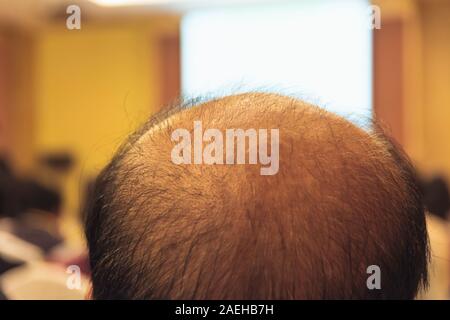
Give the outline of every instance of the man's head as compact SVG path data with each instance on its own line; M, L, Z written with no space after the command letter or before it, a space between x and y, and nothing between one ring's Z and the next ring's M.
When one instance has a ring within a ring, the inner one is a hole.
M87 216L86 230L92 269L93 297L99 299L321 299L413 298L420 286L426 284L428 252L424 212L420 193L413 169L401 151L385 138L379 130L369 133L342 118L295 99L278 95L257 93L232 96L200 104L190 108L176 107L155 116L137 133L131 137L97 179L94 195ZM181 128L194 133L194 121L201 121L203 129L214 128L225 134L227 129L279 129L279 169L274 175L261 175L261 165L246 164L175 164L171 156L174 147L173 132ZM367 268L372 265L379 266L381 274L381 289L369 290Z

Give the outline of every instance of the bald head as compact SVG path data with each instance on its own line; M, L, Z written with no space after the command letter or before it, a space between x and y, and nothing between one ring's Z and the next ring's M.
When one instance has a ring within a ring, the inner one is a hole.
M320 299L413 298L422 284L426 283L428 249L423 206L413 170L405 156L379 132L366 132L344 119L298 100L283 96L267 94L243 94L214 100L187 108L179 107L166 110L154 117L137 133L131 136L112 161L99 176L87 218L86 231L90 251L94 299ZM370 265L380 269L382 285L380 289L368 286Z

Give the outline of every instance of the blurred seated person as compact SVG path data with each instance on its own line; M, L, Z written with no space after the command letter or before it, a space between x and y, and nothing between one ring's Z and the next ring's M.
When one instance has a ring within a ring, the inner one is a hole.
M59 191L48 187L34 179L16 177L5 159L0 164L0 299L81 299L85 296L86 284L84 273L88 272L84 266L83 252L75 250L67 246L59 231L60 215L62 203L62 197ZM66 268L71 265L75 265L80 268L80 283L85 285L78 290L70 290L66 284L68 276Z
M428 242L422 197L415 173L406 155L377 128L369 132L336 115L293 98L273 94L249 93L221 98L191 106L179 106L168 109L150 119L144 127L130 137L98 178L87 214L86 233L89 248L94 299L413 299L427 283ZM233 153L223 152L228 129L241 129L249 133L246 139L245 163L238 164L239 151L233 147ZM259 164L250 155L252 129L260 133L258 138ZM381 287L370 287L371 266L377 266L381 274ZM271 135L263 142L260 129L266 129ZM279 129L279 144L274 143L275 132L271 129ZM268 174L261 174L269 165L277 169ZM198 138L200 121L202 130L199 143ZM211 163L206 157L216 159Z

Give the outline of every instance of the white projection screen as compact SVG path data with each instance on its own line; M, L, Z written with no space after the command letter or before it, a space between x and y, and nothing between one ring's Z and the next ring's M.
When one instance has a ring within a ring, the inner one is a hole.
M321 106L345 116L369 119L372 113L372 31L370 27L371 9L367 0L300 0L291 2L282 1L268 4L250 4L246 6L225 7L191 10L183 18L181 27L182 55L182 94L187 97L209 96L218 96L251 90L270 91L292 95Z

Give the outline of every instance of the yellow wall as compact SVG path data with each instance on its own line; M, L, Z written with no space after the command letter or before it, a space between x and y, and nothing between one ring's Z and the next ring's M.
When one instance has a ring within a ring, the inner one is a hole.
M401 19L404 23L403 34L404 38L403 69L403 99L405 104L403 118L405 142L404 147L422 173L428 175L439 173L444 174L450 179L450 37L450 0L372 0L382 8L382 23L388 19Z
M172 18L131 23L123 22L100 24L82 25L82 30L67 30L63 22L42 28L34 37L34 57L33 79L34 113L33 147L35 156L45 152L68 151L76 156L76 167L64 183L66 194L67 231L74 240L81 231L73 227L79 210L80 191L83 191L84 183L93 177L106 163L127 135L131 132L159 107L160 98L159 77L160 79L158 40L163 32L177 32L177 19Z
M2 119L1 128L1 134L8 140L2 144L0 152L6 152L11 159L17 171L22 172L26 168L31 167L33 159L33 141L34 123L33 119L34 115L33 100L33 82L31 78L33 65L33 37L28 33L23 30L2 27L0 30L0 40L3 47L2 64L4 68L2 71L3 80L1 89L3 94L0 103L1 112L5 119Z
M450 178L450 1L423 1L422 9L423 31L423 49L424 93L423 114L425 157L425 166L428 171L436 171L444 173Z
M113 151L111 144L117 143L140 121L149 113L156 102L157 90L151 85L155 83L152 72L155 68L150 39L142 32L136 32L132 28L108 27L109 28L95 27L79 32L56 29L47 30L38 36L36 50L35 88L36 106L36 148L41 151L48 150L70 150L83 157L80 161L91 171L102 166Z

